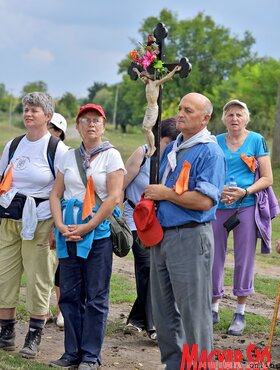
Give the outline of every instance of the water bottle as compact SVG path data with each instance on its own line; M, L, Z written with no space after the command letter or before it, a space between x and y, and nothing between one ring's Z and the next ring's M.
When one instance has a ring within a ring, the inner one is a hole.
M227 181L226 186L227 188L232 187L237 187L237 182L236 184L235 177L232 175L231 175L228 182ZM235 203L234 203L230 205L228 205L225 203L226 208L235 208Z

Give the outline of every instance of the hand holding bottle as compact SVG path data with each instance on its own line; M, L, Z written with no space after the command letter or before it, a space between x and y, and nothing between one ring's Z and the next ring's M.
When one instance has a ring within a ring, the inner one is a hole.
M233 204L234 204L236 200L235 199L233 196L233 191L235 191L237 187L237 184L233 175L232 175L227 183L226 182L225 188L222 194L222 202L225 203L226 207L229 208L234 208Z
M221 202L225 204L227 208L235 208L237 204L235 204L238 200L243 198L246 194L246 190L239 187L238 187L236 182L234 176L230 176L229 180L226 184L223 192L222 193L222 197Z

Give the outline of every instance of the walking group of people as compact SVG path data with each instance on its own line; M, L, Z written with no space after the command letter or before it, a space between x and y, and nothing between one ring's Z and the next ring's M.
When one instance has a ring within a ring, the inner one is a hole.
M235 262L233 292L237 299L237 305L227 334L241 335L246 327L245 312L246 297L254 293L254 260L258 235L262 236L262 253L270 253L269 221L280 212L271 187L273 180L268 148L263 137L247 128L250 117L247 105L239 100L231 100L224 106L222 119L227 132L216 137L206 129L213 110L212 104L206 96L196 93L188 93L180 100L177 117L163 120L161 130L159 184L149 184L150 158L146 156L147 145L139 146L124 165L120 153L110 142L102 140L106 125L106 115L101 106L90 103L80 107L76 117L76 128L81 138L79 149L70 149L63 143L67 123L61 115L54 115L52 98L46 93L33 92L23 98L23 118L27 134L15 145L12 139L5 147L0 162L1 183L0 188L0 206L8 210L14 206L17 197L24 198L20 216L12 218L3 212L0 228L0 348L7 350L16 350L16 313L22 274L26 274L26 305L30 318L24 345L19 352L23 357L34 358L38 354L43 329L49 313L50 295L55 274L60 316L64 326L64 352L60 359L49 362L52 367L84 370L101 368L101 354L109 307L109 290L112 271L112 243L108 216L114 212L121 213L118 206L124 200L123 210L133 234L133 248L137 296L127 320L124 333L147 331L151 340L157 340L165 370L176 370L180 368L183 344L197 345L199 353L205 349L209 354L213 349L213 324L219 322L219 302L224 293L224 269L229 231L223 226L224 222L238 210L239 224L233 229ZM146 226L138 234L135 213L140 198L153 206L147 210ZM162 236L161 241L148 248L142 246L141 235L152 241L155 233ZM51 154L51 135L61 136ZM233 175L237 186L225 186ZM267 199L269 212L263 212L263 199ZM148 223L155 204L157 217ZM59 265L51 250L55 247ZM83 175L88 183L84 184Z

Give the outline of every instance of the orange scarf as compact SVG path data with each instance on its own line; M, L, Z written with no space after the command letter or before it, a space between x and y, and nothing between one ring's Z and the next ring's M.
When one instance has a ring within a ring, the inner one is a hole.
M184 192L188 190L189 175L190 173L191 165L189 162L185 161L184 160L183 166L180 173L175 185L174 186L174 191L179 195L183 194Z
M0 195L9 191L12 183L12 170L13 164L11 164L2 181L0 185Z
M82 210L82 220L83 220L89 216L92 212L92 208L96 207L95 206L95 197L94 184L93 180L92 175L90 175L87 182L86 192L85 195Z
M254 156L248 157L243 153L242 153L240 157L241 157L241 158L245 163L247 165L251 172L255 173L256 164L256 160Z

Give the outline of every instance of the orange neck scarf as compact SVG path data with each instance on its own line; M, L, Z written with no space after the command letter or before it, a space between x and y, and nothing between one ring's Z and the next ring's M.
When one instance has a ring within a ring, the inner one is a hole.
M92 175L90 175L87 182L86 192L85 195L82 210L82 220L83 220L92 214L92 208L96 207L95 206L95 195L94 184L93 180Z
M191 165L189 162L185 161L184 160L183 166L180 173L175 185L174 186L174 191L179 195L183 194L184 192L188 190L189 175L190 173Z

